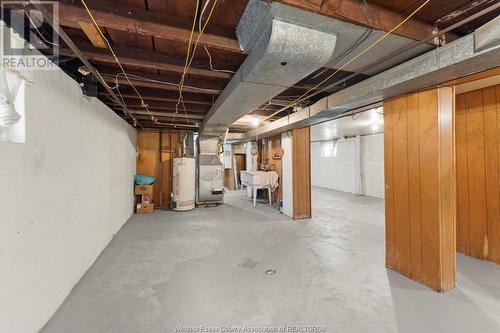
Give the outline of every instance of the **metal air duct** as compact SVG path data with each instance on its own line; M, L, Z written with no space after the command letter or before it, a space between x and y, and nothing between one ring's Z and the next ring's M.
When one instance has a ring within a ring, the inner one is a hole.
M220 135L234 122L325 65L332 59L337 38L330 18L291 7L278 3L269 3L258 0L250 0L237 27L236 34L243 52L248 54L247 58L216 101L205 117L200 138Z

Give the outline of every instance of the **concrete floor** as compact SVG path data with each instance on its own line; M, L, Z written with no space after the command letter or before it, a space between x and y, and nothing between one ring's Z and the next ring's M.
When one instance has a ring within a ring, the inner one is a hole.
M157 211L154 215L134 216L116 236L41 332L50 332L176 332L176 326L235 327L276 327L288 325L317 326L330 332L500 332L500 266L458 255L458 287L442 295L386 269L384 265L384 206L382 200L313 188L314 219L307 221L292 221L260 202L255 210L249 200L241 200L233 192L224 206L181 213ZM276 270L275 275L265 275L268 269Z

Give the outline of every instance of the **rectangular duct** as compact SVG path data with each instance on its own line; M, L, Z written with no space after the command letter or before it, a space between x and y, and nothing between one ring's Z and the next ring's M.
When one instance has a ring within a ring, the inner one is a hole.
M320 68L326 65L332 58L337 39L336 35L330 26L331 19L326 17L277 3L268 3L258 0L250 0L237 28L237 35L242 51L249 54L247 58L209 111L205 117L201 132L202 136L217 136L224 132L231 124Z

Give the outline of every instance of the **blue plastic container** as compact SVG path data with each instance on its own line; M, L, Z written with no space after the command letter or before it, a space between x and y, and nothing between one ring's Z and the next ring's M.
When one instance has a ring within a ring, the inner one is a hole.
M153 184L156 180L157 179L153 176L150 176L146 175L137 174L134 178L136 184L141 185L148 185Z

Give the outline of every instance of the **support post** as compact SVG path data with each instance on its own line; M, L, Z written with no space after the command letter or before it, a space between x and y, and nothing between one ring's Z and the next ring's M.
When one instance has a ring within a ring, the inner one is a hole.
M386 266L437 291L445 291L455 286L456 264L455 244L456 234L456 214L454 94L453 88L444 87L398 97L384 102L385 179L386 247Z
M310 166L311 159L310 154L310 130L309 126L304 128L296 129L292 129L292 170L293 176L292 180L293 186L293 219L304 219L311 218L311 189Z

